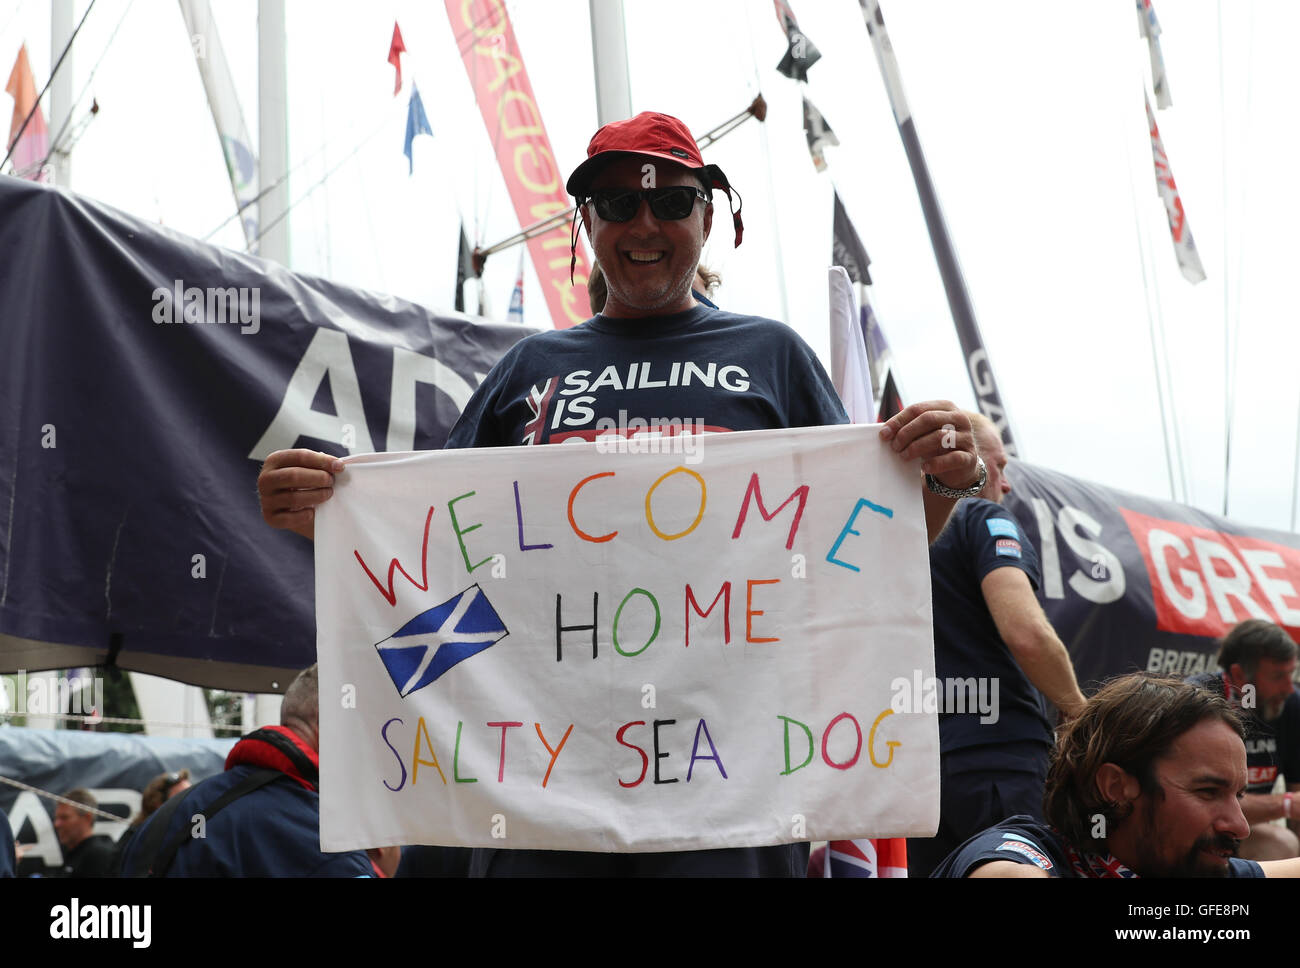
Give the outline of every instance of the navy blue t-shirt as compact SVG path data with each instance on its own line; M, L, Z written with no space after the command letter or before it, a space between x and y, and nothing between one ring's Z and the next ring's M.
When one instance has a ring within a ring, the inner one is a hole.
M933 871L931 878L965 878L978 867L993 861L1006 861L1035 866L1047 872L1050 877L1073 878L1082 876L1072 868L1064 841L1054 829L1025 815L1018 815L980 833L969 839ZM1230 858L1227 877L1259 878L1265 875L1257 862L1237 858Z
M1247 753L1248 781L1247 792L1253 794L1272 794L1279 773L1284 776L1288 785L1300 783L1300 694L1293 689L1284 704L1280 716L1272 721L1264 721L1248 710L1242 710L1247 727L1246 749ZM1223 696L1236 708L1240 708L1240 702L1221 672L1210 672L1187 677L1187 682Z
M702 305L681 314L621 320L600 315L573 329L539 333L518 342L497 364L472 397L448 438L447 448L557 443L570 439L593 440L602 433L692 433L816 426L848 422L846 412L816 355L790 327L776 321L720 311Z
M939 682L971 678L998 683L997 723L980 723L980 713L947 711L942 700L939 724L942 751L1027 740L1052 745L1052 728L1043 711L1043 701L1001 639L981 591L981 581L997 568L1014 567L1024 572L1036 590L1041 576L1035 551L1011 513L993 501L970 499L959 502L942 534L930 548L936 673ZM978 705L967 701L968 711Z
M725 312L701 305L680 314L621 320L600 315L573 329L540 333L520 341L500 360L471 398L445 445L447 449L561 443L568 439L591 440L607 432L628 436L646 432L664 435L818 426L848 422L846 412L816 355L791 328L777 321ZM673 875L802 876L807 864L807 845L621 855L553 851L473 850L470 875L492 872L520 875L579 873Z

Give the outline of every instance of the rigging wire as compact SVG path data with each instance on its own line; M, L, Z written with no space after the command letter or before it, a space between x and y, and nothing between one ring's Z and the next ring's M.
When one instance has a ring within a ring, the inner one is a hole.
M286 218L292 210L309 196L350 159L355 155L385 127L386 123L377 128L360 142L335 165L328 170L325 175L311 186L274 219L264 225L259 225L259 234L253 241L253 245L258 242L273 228Z
M773 178L772 155L766 125L762 124L760 134L765 173L768 185L768 197L771 202L771 215L773 231L773 247L776 265L776 277L782 310L782 319L791 320L785 276L785 264L781 247L781 234L776 203L778 197ZM746 5L743 12L752 52L756 44L750 8ZM755 67L757 73L756 60Z
M39 168L44 167L58 147L68 129L75 110L84 98L90 87L96 72L108 53L122 25L134 4L134 0L130 0L110 35L102 52L92 68L82 89L69 107L63 122L55 138L51 139L48 151ZM70 153L86 123L82 123L78 128L68 134L70 143L64 153Z
M20 0L10 17L0 29L0 36L3 36L4 33L17 18L26 4L26 0Z
M8 147L3 159L0 159L0 170L8 162L16 145L21 139L24 132L39 106L42 99L58 72L69 52L74 41L82 28L95 4L96 0L91 0L79 23L73 32L54 66L46 83L37 97L17 133Z
M1165 394L1160 372L1159 355L1154 316L1151 308L1149 279L1146 254L1146 245L1142 230L1133 166L1132 153L1125 135L1122 112L1116 111L1115 117L1125 169L1128 176L1133 216L1144 291L1144 303L1146 307L1154 373L1171 500L1178 501L1165 402Z
M281 185L292 175L318 156L326 151L331 142L327 141L301 159L273 183L245 202L213 229L199 239L206 242L233 220L241 216L244 211L254 205L266 195ZM389 124L390 120L386 119L355 146L358 148L373 138Z

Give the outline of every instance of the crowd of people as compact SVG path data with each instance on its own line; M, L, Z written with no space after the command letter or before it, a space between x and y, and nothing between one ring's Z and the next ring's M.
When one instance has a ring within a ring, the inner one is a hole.
M1142 674L1119 677L1085 699L1064 647L1038 603L1039 568L1032 545L1000 502L1011 486L997 428L945 400L911 404L883 424L880 437L915 471L930 538L937 678L946 681L997 680L1000 710L992 725L970 709L940 711L941 804L938 834L908 841L912 877L1300 875L1292 791L1300 787L1300 701L1293 688L1297 647L1279 627L1245 621L1224 638L1219 657L1223 672L1192 683ZM547 444L551 432L537 411L533 389L548 377L580 367L682 358L727 359L750 375L747 394L715 392L713 386L638 388L635 398L593 392L592 411L607 417L634 403L648 417L672 413L730 431L847 423L844 407L812 350L787 325L718 308L711 300L719 280L699 260L713 226L715 190L727 195L736 246L744 233L737 194L720 167L705 164L685 124L667 115L647 113L600 128L567 184L596 257L591 292L595 316L578 327L533 335L513 347L476 390L450 435L448 448ZM280 726L255 730L235 745L223 773L189 787L171 774L146 793L146 810L117 851L93 837L93 816L61 803L55 817L68 875L102 873L106 863L135 876L266 875L390 876L401 873L480 875L670 875L803 876L808 868L808 844L624 855L557 851L387 847L329 855L319 851L318 699L314 666L289 686ZM270 454L258 479L263 515L268 524L313 538L315 509L331 497L342 462L328 454L296 449ZM66 797L85 804L84 790ZM1281 777L1288 792L1272 792Z

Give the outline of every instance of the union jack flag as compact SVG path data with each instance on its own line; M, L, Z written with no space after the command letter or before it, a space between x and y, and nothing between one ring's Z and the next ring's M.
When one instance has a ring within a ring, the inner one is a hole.
M551 401L558 384L558 377L547 378L540 388L536 386L530 388L527 403L534 417L524 426L524 435L521 443L527 445L538 445L544 443L543 435Z
M884 839L867 839L830 842L826 851L822 877L854 877L907 878L906 840L901 838Z

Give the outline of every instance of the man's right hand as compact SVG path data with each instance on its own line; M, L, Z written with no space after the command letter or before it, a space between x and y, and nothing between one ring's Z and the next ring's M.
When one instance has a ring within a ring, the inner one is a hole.
M268 456L258 477L258 490L263 518L272 527L290 530L314 540L315 508L333 495L333 475L342 471L345 466L342 460L328 454L304 449L279 450Z

